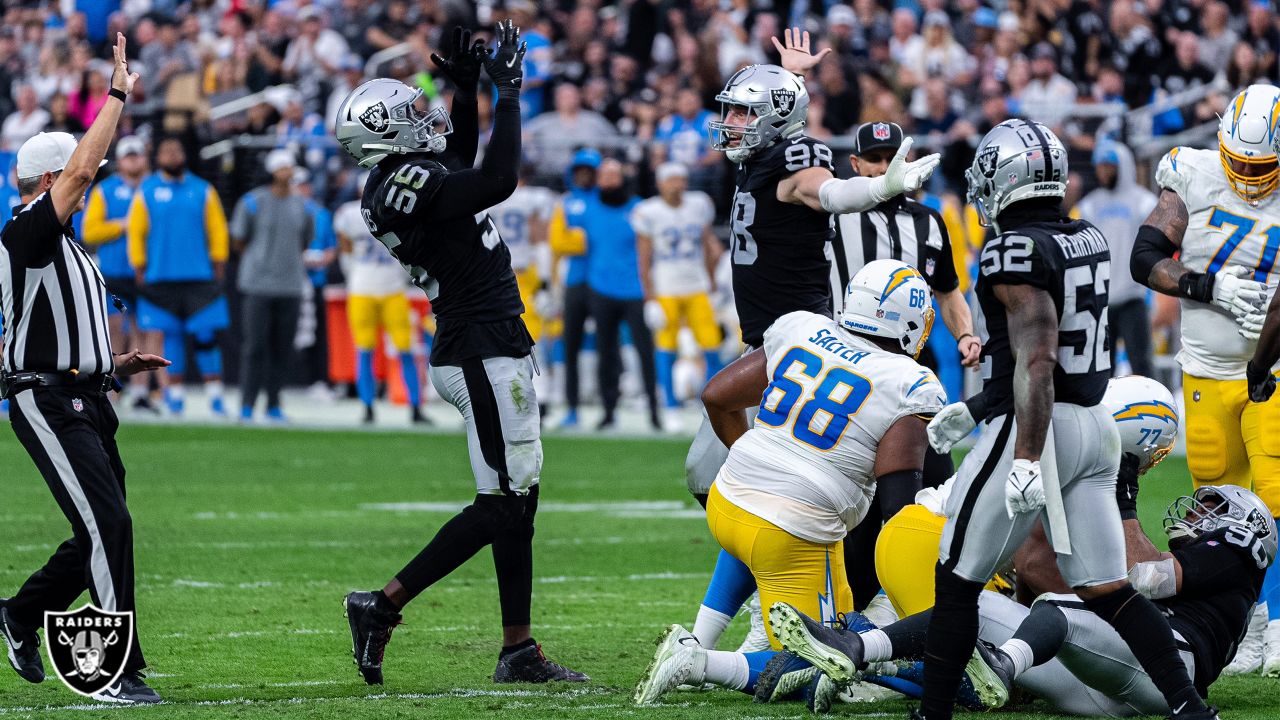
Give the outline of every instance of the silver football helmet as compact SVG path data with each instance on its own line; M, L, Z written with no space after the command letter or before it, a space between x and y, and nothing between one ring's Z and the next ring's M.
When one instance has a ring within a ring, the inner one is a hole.
M751 65L740 70L729 79L724 88L715 98L722 106L721 120L710 122L709 127L713 150L724 151L731 162L742 163L754 153L778 140L799 134L806 124L809 99L803 80L798 76L776 65ZM735 107L748 109L751 119L745 124L729 124L727 120L730 110Z
M1192 495L1178 498L1167 509L1163 524L1172 547L1218 529L1234 526L1242 528L1258 539L1265 558L1254 557L1262 568L1275 559L1277 551L1277 525L1267 505L1254 493L1240 486L1223 484L1198 488Z
M424 92L393 79L373 79L362 84L350 92L339 107L335 123L335 136L340 145L364 168L372 167L391 154L440 153L446 149L446 136L453 132L448 113L440 106L426 112L418 106Z
M1065 197L1068 180L1067 150L1062 143L1050 129L1041 123L1019 119L1009 119L992 128L980 141L973 163L965 173L968 186L967 199L977 210L981 224L999 230L996 220L1002 211L1014 202L1039 197Z

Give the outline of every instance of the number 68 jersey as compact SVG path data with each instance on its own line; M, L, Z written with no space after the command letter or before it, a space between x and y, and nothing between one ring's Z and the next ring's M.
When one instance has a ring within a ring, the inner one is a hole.
M1273 293L1278 282L1271 277L1280 247L1280 195L1274 192L1264 197L1255 206L1238 197L1224 174L1218 152L1176 146L1159 163L1155 176L1158 185L1177 194L1187 208L1189 220L1181 246L1180 261L1192 271L1213 274L1230 265L1244 267L1253 272L1253 279L1267 283ZM1244 379L1246 365L1253 355L1256 343L1241 336L1232 315L1218 306L1181 298L1182 349L1177 358L1185 373L1195 377L1219 380Z
M907 415L932 416L946 404L945 392L933 373L906 355L887 352L868 340L847 332L828 316L797 311L780 317L765 333L763 349L770 380L753 427L734 444L715 484L724 499L800 538L825 545L842 539L865 515L875 491L874 466L879 443L888 428Z

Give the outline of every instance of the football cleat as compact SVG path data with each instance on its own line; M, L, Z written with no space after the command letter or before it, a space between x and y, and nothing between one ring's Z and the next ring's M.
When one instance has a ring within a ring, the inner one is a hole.
M219 419L223 419L227 417L226 406L224 400L221 396L214 396L210 401L210 411L212 416Z
M6 645L9 662L21 678L32 683L41 683L46 676L39 648L40 639L35 630L26 628L15 621L6 607L0 604L0 633Z
M754 696L755 701L761 703L770 703L779 701L807 687L818 673L817 669L810 663L792 652L784 651L775 654L769 661L757 679Z
M95 700L99 702L129 705L158 704L163 702L161 696L144 682L142 673L124 674L111 686L91 696Z
M1233 660L1222 671L1222 675L1244 675L1256 672L1262 667L1265 648L1265 635L1269 624L1267 607L1266 603L1259 603L1254 607L1244 639L1240 642Z
M1013 685L1014 670L1012 661L1007 654L989 643L979 640L973 654L965 668L965 676L972 684L973 689L984 710L993 710L1004 706L1008 701Z
M765 627L762 609L758 592L752 594L748 607L750 623L750 630L735 652L746 653L766 651L772 647Z
M830 712L834 704L839 701L840 685L831 680L829 676L819 671L814 674L805 689L804 698L807 708L814 714L825 714Z
M682 626L673 623L656 640L657 649L652 660L637 684L633 697L635 704L640 705L651 704L664 694L686 683L700 663L705 667L705 654L698 655L702 649L693 635Z
M591 679L585 674L565 667L546 658L542 651L541 646L536 643L522 649L500 657L493 678L494 683L544 683L556 681L567 682L586 682Z
M434 425L433 421L423 413L422 409L418 406L411 407L410 420L411 424L418 425L424 425L429 426Z
M1168 720L1220 720L1216 707L1209 706L1202 710L1175 712L1168 717Z
M857 633L829 627L811 619L788 604L779 602L770 607L770 623L774 634L785 649L794 653L810 662L838 683L848 683L858 677L858 666L863 664L864 645Z
M402 622L402 616L387 603L385 607L378 602L379 592L352 592L345 597L344 604L352 635L354 659L366 683L372 685L383 683L382 662L386 646L395 627Z
M372 425L376 423L376 418L374 408L371 404L364 406L364 410L362 422L366 425Z
M1262 668L1262 674L1267 677L1280 677L1280 620L1268 622L1264 634L1264 646Z

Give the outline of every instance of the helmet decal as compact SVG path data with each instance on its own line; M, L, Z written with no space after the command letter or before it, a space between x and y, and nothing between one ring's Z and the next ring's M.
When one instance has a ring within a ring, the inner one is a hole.
M784 115L790 113L795 104L796 92L786 89L772 89L771 94L772 104L777 111Z
M882 293L879 301L881 305L891 296L893 292L904 285L913 277L920 277L919 273L911 267L903 266L892 273L889 278Z
M389 127L389 111L384 103L379 102L375 105L369 107L358 118L362 125L372 132L377 133L383 133L387 131Z
M1166 403L1156 400L1129 404L1120 410L1113 413L1113 417L1116 422L1121 422L1131 420L1139 420L1145 418L1153 418L1171 422L1176 426L1179 421L1176 411Z

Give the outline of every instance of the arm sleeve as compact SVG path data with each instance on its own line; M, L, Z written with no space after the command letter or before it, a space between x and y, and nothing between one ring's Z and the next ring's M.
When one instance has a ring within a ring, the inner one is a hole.
M453 129L447 146L457 159L462 169L473 168L477 153L479 132L477 102L477 96L474 89L467 90L459 89L455 91L450 110L450 119Z
M211 186L207 191L205 207L205 222L210 260L214 262L225 262L229 255L229 240L226 216L221 202L215 190Z
M146 204L140 191L135 194L130 206L127 222L128 244L128 255L131 266L137 269L147 267L147 236L149 232L149 217Z
M115 240L123 235L125 231L125 224L117 220L111 220L107 219L106 203L100 185L94 187L90 192L83 223L83 240L89 246L98 245Z
M482 164L477 169L466 169L448 174L440 184L437 192L425 203L432 219L444 220L473 215L491 208L509 197L516 187L521 151L519 100L514 97L500 97L494 114L495 118L490 140Z

